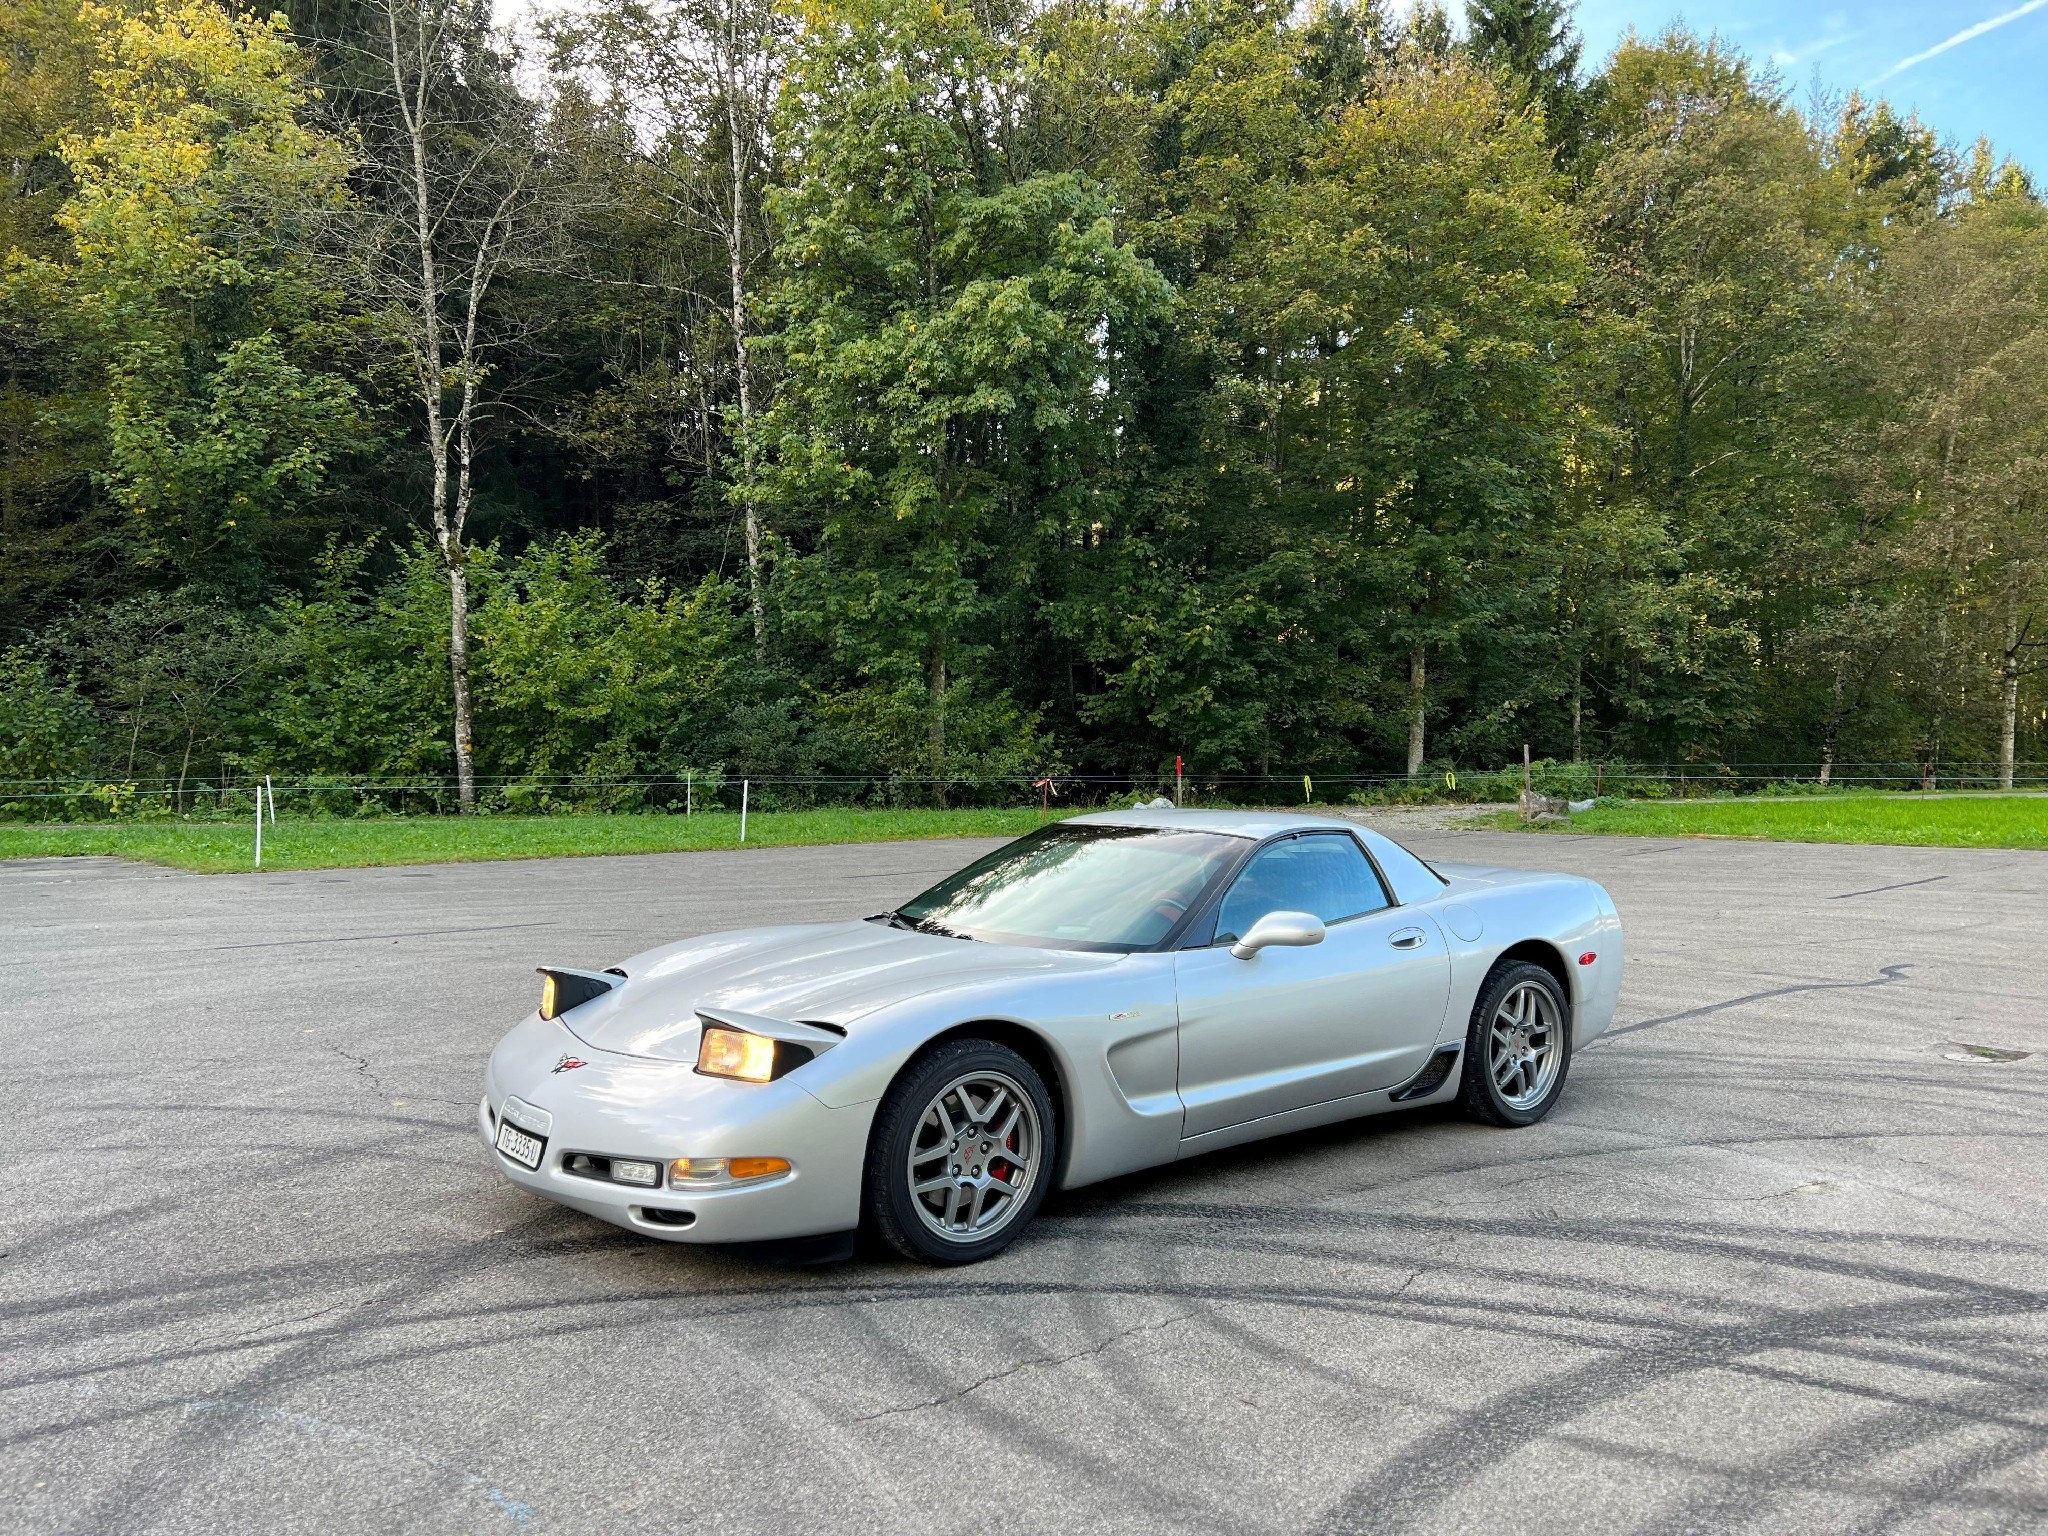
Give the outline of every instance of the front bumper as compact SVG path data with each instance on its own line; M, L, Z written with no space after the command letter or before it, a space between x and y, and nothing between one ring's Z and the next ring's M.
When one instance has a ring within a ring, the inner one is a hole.
M576 1044L567 1032L535 1017L513 1030L494 1053L478 1110L478 1129L501 1173L521 1188L623 1228L667 1241L698 1243L768 1242L848 1231L858 1225L861 1183L874 1103L830 1109L788 1078L766 1084L739 1084L702 1076L685 1064L611 1054ZM790 1173L707 1191L637 1188L569 1171L568 1160L577 1154L667 1161L676 1157L780 1156L792 1162ZM549 1126L539 1169L529 1170L495 1150L498 1117L509 1094L545 1114ZM565 1056L583 1063L566 1071L555 1070Z

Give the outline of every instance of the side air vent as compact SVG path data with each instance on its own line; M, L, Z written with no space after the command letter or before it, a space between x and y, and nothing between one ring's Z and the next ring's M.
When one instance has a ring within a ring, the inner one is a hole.
M1440 1089L1449 1077L1461 1053L1461 1046L1453 1044L1438 1047L1420 1071L1406 1083L1392 1091L1389 1098L1393 1102L1405 1102L1424 1097Z

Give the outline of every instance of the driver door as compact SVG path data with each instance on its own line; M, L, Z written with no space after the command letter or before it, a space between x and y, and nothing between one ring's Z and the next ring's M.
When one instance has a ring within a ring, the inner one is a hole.
M1297 833L1261 849L1238 875L1219 909L1212 942L1176 954L1183 1138L1401 1083L1421 1069L1435 1042L1449 994L1447 942L1427 912L1394 906L1358 842L1344 831ZM1323 942L1299 948L1267 947L1246 961L1231 954L1231 944L1260 916L1275 910L1310 911L1327 925Z

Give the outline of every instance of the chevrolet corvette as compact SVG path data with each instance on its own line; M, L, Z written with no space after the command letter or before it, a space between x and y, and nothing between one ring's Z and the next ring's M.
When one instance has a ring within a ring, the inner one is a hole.
M543 966L540 1005L495 1048L477 1113L482 1139L505 1178L534 1193L648 1237L695 1243L803 1246L820 1257L846 1253L860 1230L915 1261L952 1265L989 1258L1020 1236L1050 1189L1068 1189L1287 1131L1403 1108L1452 1104L1489 1126L1525 1127L1547 1116L1563 1092L1573 1055L1612 1022L1623 972L1623 930L1608 892L1586 878L1457 864L1431 865L1388 837L1346 820L1291 813L1147 809L1062 820L997 849L897 907L858 920L713 933L649 951L606 970Z

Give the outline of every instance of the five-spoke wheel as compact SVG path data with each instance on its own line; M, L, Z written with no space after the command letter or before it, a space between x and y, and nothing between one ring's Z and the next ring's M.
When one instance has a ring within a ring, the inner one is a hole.
M963 1039L942 1043L912 1063L894 1084L878 1110L866 1171L865 1214L874 1232L904 1256L941 1264L965 1263L990 1256L1014 1239L1036 1210L1049 1184L1056 1154L1057 1130L1050 1098L1040 1073L1016 1051L987 1039Z
M1530 1125L1548 1113L1561 1091L1570 1058L1570 1009L1563 989L1549 969L1528 962L1502 962L1482 987L1469 1024L1460 1097L1467 1111L1486 1122L1506 1126Z
M1543 1102L1563 1062L1558 1008L1551 991L1537 983L1524 981L1510 988L1494 1009L1488 1039L1489 1070L1504 1102L1515 1110L1527 1110Z

